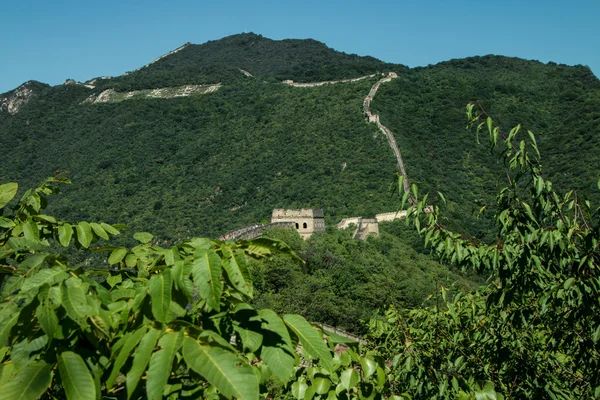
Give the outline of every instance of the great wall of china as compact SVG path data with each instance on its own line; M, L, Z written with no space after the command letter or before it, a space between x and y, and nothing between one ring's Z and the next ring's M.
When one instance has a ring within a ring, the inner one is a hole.
M307 83L303 83L295 82L292 80L285 80L281 82L294 87L314 87L326 85L331 84L343 83L347 83L354 82L370 78L377 76L377 74L368 75L356 78L340 80L327 81Z
M293 222L274 222L276 223L262 224L258 224L247 226L233 230L219 237L219 240L249 240L254 239L261 236L264 231L271 228L280 228L293 229L295 226Z
M403 184L404 191L408 193L410 192L410 185L402 157L394 136L390 129L381 124L378 114L372 114L370 108L371 103L379 87L382 83L391 81L393 79L398 77L396 73L390 72L387 77L381 79L376 83L373 86L363 103L363 110L368 121L375 123L380 130L386 137L390 146L394 153L398 165L399 173L404 177Z
M388 74L376 82L371 88L368 94L363 101L363 112L368 122L375 123L378 128L386 137L396 159L399 173L404 177L403 182L403 188L405 192L410 193L410 184L401 153L394 136L390 129L381 123L377 114L372 114L370 106L381 84L392 80L398 77L397 73L389 72ZM344 229L354 225L355 229L353 234L353 238L365 240L368 235L379 235L378 223L382 222L402 218L406 216L406 211L377 214L374 218L353 217L345 218L336 225L340 229ZM260 236L265 229L276 227L295 228L300 231L298 223L290 222L272 223L271 224L253 225L242 227L229 232L221 236L219 240L252 239ZM291 80L284 80L282 83L295 87L316 87L330 84L347 83L354 82L375 77L379 74L372 74L357 78L307 83L298 83ZM309 233L300 232L303 237L309 237L312 231ZM251 76L248 72L241 70L247 76ZM408 200L413 203L412 197Z

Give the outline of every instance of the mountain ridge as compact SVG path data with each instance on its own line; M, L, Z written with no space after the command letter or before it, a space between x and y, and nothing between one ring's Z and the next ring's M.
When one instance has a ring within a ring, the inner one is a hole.
M58 170L69 170L75 185L67 189L58 211L72 219L107 218L114 221L131 220L134 227L151 230L166 237L183 237L190 233L214 237L236 227L263 221L273 208L325 208L330 222L357 215L367 216L393 209L399 202L387 192L395 167L386 139L373 124L365 122L363 101L376 79L297 89L281 82L281 62L265 56L257 60L247 55L231 66L212 59L194 67L195 47L189 46L125 77L98 80L94 89L79 85L39 86L40 94L13 115L4 112L0 117L0 147L14 149L0 168L0 179L31 185ZM584 67L567 67L496 56L452 60L436 66L417 68L391 68L399 77L383 87L370 107L392 133L402 152L408 175L426 191L443 191L449 203L449 214L465 232L474 229L482 235L489 229L469 215L474 201L489 202L501 164L473 144L474 138L462 131L465 104L476 99L505 127L524 121L539 136L540 147L558 167L549 169L549 178L556 178L561 185L573 182L576 188L591 189L600 147L598 122L600 98L599 81ZM219 90L200 96L164 98L135 97L116 103L81 104L92 95L111 89L123 96L124 92L198 84L202 81L221 82ZM288 69L290 79L329 78L334 69L318 69L337 60L334 49L307 61L307 71ZM281 42L241 35L231 39L233 45L212 44L225 58L238 53L238 45L272 49ZM343 64L336 79L351 78L365 66L376 72L387 65L367 59L365 64ZM304 40L284 45L303 56L323 47ZM268 68L246 70L243 60ZM586 164L576 161L585 156Z
M173 63L165 59L184 50L201 53L190 57L196 59L208 52L214 52L215 48L226 46L233 46L238 49L249 51L249 47L266 47L266 52L272 53L273 49L269 45L280 44L287 50L310 43L310 48L314 51L337 53L343 58L361 60L383 66L388 70L396 68L415 70L431 68L448 64L455 65L462 62L469 68L478 61L483 61L493 58L509 60L517 60L565 68L579 68L596 77L589 67L578 64L574 65L558 64L551 61L544 63L537 60L517 57L489 54L481 56L471 56L447 60L425 66L408 67L400 64L385 62L369 55L361 56L354 54L348 54L329 47L324 43L313 39L291 39L273 40L251 32L236 34L198 44L187 42L180 46L159 56L150 62L132 71L127 71L121 75L115 76L101 76L88 79L82 83L67 79L65 83L52 86L39 82L44 85L55 87L71 83L94 84L99 81L108 81L128 76L144 70L162 61L164 68L174 69ZM233 54L219 54L217 64L231 62ZM277 75L282 80L290 79L289 71L279 72L269 71L271 75ZM37 82L34 80L28 80L16 88L0 94L0 97L5 97L18 88L30 82ZM237 67L260 77L266 77L252 71L252 66L239 66ZM355 78L366 74L354 76L331 76L331 80ZM294 79L299 82L306 82L307 76L303 81L302 77ZM159 87L146 87L142 89L155 89ZM317 81L323 81L328 79L313 79ZM268 60L273 54L264 57ZM239 58L239 53L234 55ZM184 60L185 64L190 60ZM297 67L296 63L292 69Z

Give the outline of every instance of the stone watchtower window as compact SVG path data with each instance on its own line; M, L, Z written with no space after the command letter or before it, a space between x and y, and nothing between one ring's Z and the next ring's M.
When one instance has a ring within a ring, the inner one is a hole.
M306 229L307 229L307 224L305 221L303 224L303 228Z
M295 223L296 229L299 229L299 224L297 223Z

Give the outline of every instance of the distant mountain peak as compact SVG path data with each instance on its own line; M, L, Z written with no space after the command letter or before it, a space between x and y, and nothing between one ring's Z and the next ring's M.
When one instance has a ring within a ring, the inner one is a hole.
M4 94L0 95L0 112L7 112L10 114L16 114L20 109L20 108L26 104L39 93L40 90L50 86L48 85L37 81L31 80L22 84L15 89Z

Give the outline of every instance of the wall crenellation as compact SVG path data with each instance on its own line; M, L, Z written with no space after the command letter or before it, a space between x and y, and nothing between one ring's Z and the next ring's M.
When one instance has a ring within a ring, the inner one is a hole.
M219 240L227 241L228 240L249 240L254 239L261 236L264 230L272 228L285 228L290 229L294 228L294 224L291 222L274 222L276 223L264 224L257 224L244 227L236 229L225 234L219 237Z
M219 237L219 240L248 240L260 237L265 230L271 228L277 228L296 229L303 238L306 239L316 232L324 232L326 228L324 220L324 213L322 209L273 209L271 223L267 224L256 224L247 226L233 230ZM355 230L352 238L364 240L370 235L379 236L379 223L384 222L391 221L405 217L407 212L403 209L402 211L382 213L378 214L373 218L353 217L345 218L335 226L339 229L345 229L355 225Z
M221 237L222 240L241 238L240 235L249 235L257 233L256 238L266 227L278 226L295 228L304 239L308 238L315 232L325 231L324 215L323 210L319 209L305 208L307 209L272 209L271 224L250 226L233 231ZM403 187L406 192L410 192L410 185L401 154L393 134L389 129L381 123L377 114L373 114L370 109L371 104L381 84L392 80L398 77L396 73L390 72L374 84L363 102L363 112L369 123L375 123L381 132L385 135L397 161L399 173L404 177ZM372 218L355 217L345 218L336 225L340 229L356 226L353 238L365 240L369 235L379 236L379 223L406 217L407 211L381 213ZM373 74L358 78L342 80L307 83L296 83L291 80L284 80L282 83L296 87L314 87L329 84L351 82L374 77L378 74ZM411 195L409 202L414 205L414 200Z
M305 209L274 209L272 213L271 223L282 222L286 222L293 223L295 228L303 238L307 238L316 232L321 232L325 231L324 213L322 209L316 209L309 208Z

